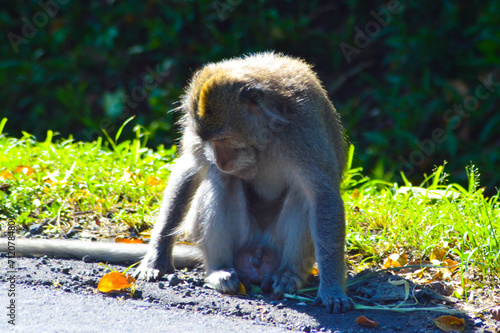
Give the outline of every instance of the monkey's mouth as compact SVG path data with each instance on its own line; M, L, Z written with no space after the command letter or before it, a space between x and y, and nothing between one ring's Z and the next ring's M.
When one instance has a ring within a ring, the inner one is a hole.
M236 150L231 145L231 141L227 138L223 138L225 139L213 140L211 141L214 149L215 157L217 165L221 171L229 172L234 171L235 167L234 161L236 157Z

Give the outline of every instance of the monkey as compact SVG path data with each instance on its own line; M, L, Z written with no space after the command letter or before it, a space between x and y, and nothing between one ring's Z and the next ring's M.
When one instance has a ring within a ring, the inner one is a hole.
M172 249L180 230L187 231L201 250L208 283L222 293L237 293L241 283L261 284L262 290L277 299L302 287L314 262L318 263L320 284L314 305L325 305L328 312L346 312L354 306L345 293L345 220L340 188L346 156L344 131L339 116L322 84L310 65L303 60L272 52L264 52L205 65L193 77L187 86L178 109L182 114L180 122L182 130L180 144L181 152L172 170L152 236L148 252L135 272L137 278L155 282L165 274L174 272Z

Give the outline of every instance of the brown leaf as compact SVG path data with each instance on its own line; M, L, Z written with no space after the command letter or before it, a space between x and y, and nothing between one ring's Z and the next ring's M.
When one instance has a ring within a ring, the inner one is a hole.
M500 321L500 306L496 306L495 308L491 309L491 313L494 319L498 321Z
M19 165L21 166L17 166L14 171L16 173L21 173L27 176L28 176L34 173L34 169L32 167L28 166L27 166Z
M161 185L163 182L164 181L160 178L152 176L150 176L146 178L146 184L150 186L154 186Z
M369 327L376 328L378 325L378 321L375 321L371 320L364 316L360 316L355 320L358 325L368 326Z
M244 284L240 282L239 290L238 294L241 295L247 295L246 289L244 285L242 285Z
M122 290L132 287L135 283L135 279L129 275L126 275L122 273L115 271L104 275L99 282L97 287L98 291L105 293Z
M455 270L459 267L459 263L450 259L445 259L442 265L450 268L448 268L448 269L453 272Z
M389 257L385 259L383 267L387 269L388 268L400 267L404 266L407 262L407 256L408 255L404 254L401 255L397 253L392 253Z
M438 247L437 247L433 249L430 255L430 259L433 260L437 260L441 261L445 258L446 252L446 251Z
M9 178L14 178L11 172L7 170L5 170L0 172L0 180L5 180Z
M458 318L454 316L448 315L443 315L433 320L433 321L436 325L436 326L445 332L460 332L464 330L465 328L465 323L464 319Z

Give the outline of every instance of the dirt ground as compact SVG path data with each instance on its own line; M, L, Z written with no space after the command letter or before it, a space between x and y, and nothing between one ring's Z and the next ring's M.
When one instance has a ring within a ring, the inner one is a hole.
M442 315L450 315L452 310L458 310L452 299L439 293L439 288L421 288L408 282L409 289L414 291L420 307L443 307L443 312L425 311L415 311L403 313L379 310L356 310L341 314L328 314L323 307L313 307L307 302L292 299L272 300L266 295L251 293L236 296L222 295L205 284L203 278L203 270L199 268L189 271L182 271L166 276L158 283L139 282L137 289L132 297L124 293L112 295L104 295L95 291L100 278L109 271L97 263L87 263L81 260L66 260L43 257L41 258L16 258L17 273L16 284L62 290L69 293L95 294L95 297L120 297L129 302L139 299L156 304L167 311L173 308L200 313L206 316L233 316L259 323L265 323L295 331L318 332L441 332L432 320ZM364 272L351 278L360 282L349 289L349 296L358 304L398 304L405 299L405 282L399 285L393 283L401 278L385 273L370 275ZM480 312L456 313L454 316L465 319L465 332L500 332L500 322L493 320L489 310ZM355 320L361 315L378 322L378 326L373 328L358 325ZM7 254L1 253L0 260L3 270L7 267ZM7 275L0 274L0 283L7 283ZM318 284L317 278L312 277L310 287ZM124 267L108 265L123 272ZM411 296L407 302L416 302Z

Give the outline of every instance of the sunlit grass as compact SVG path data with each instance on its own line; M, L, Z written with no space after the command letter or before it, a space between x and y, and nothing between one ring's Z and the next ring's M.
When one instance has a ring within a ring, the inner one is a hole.
M97 226L103 221L109 221L119 226L126 226L139 229L153 223L155 211L159 208L162 193L175 151L175 147L167 149L161 146L154 150L145 147L147 137L140 126L135 126L136 139L129 141L124 141L117 144L118 136L105 142L99 140L92 142L75 142L71 139L54 139L54 133L48 131L46 140L42 142L37 141L26 132L21 139L0 135L0 180L2 191L0 191L0 223L4 231L8 220L14 220L22 229L33 223L39 223L47 219L57 221L48 225L49 229L56 227L56 231L63 232L76 223L77 216L84 217L78 219L78 224L85 226L86 222L85 216L92 221L98 221ZM18 166L26 166L34 171L31 175L15 171Z

